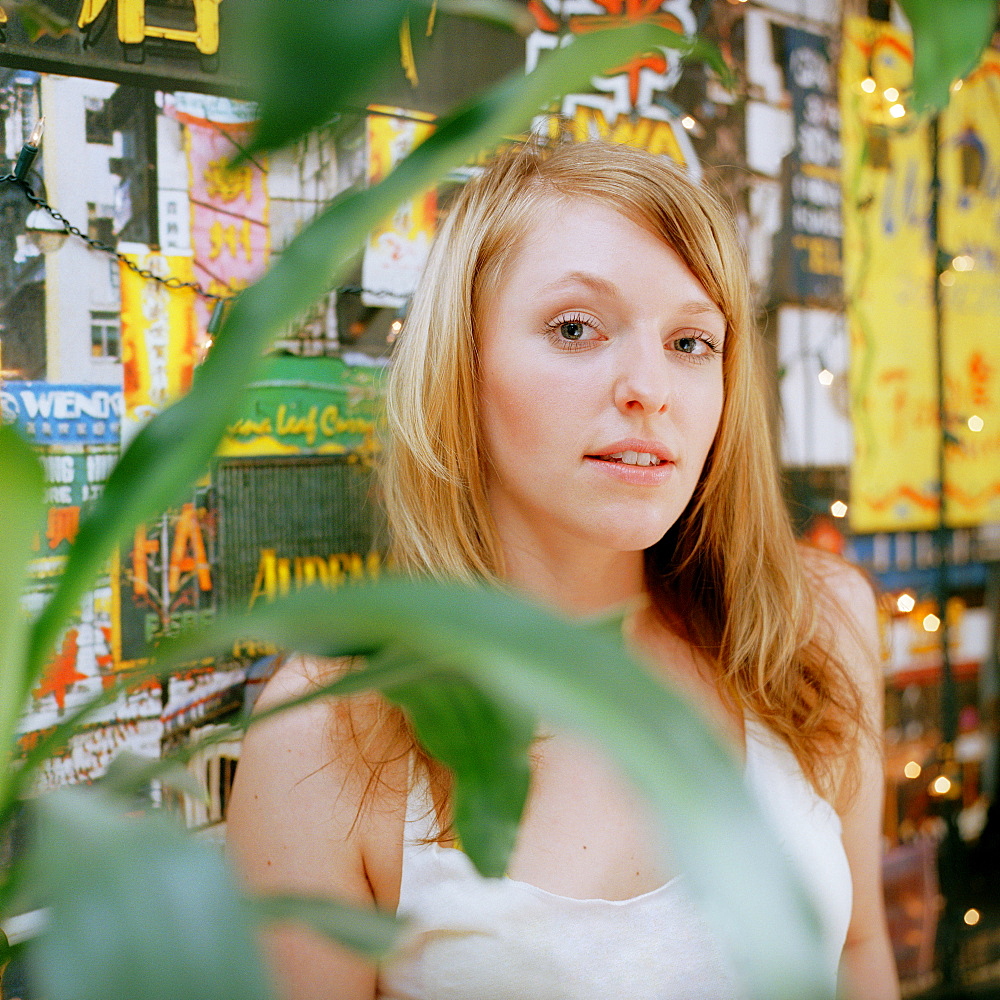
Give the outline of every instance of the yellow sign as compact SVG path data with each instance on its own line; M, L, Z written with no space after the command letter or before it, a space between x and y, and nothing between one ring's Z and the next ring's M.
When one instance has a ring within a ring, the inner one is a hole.
M146 0L117 0L117 24L118 36L123 45L142 45L148 37L177 42L193 43L201 55L215 55L219 49L219 5L222 0L192 0L195 24L193 30L149 23L146 16ZM83 0L78 20L79 28L86 28L95 22L108 4L108 0Z
M851 527L857 532L927 529L937 524L939 427L933 293L935 274L929 227L932 170L931 141L927 122L916 123L897 97L909 89L912 73L912 45L909 36L883 23L853 17L846 22L841 72L842 137L844 145L845 287L851 343L851 403L855 440L850 509ZM938 152L942 185L939 211L940 244L954 262L940 279L947 429L952 443L946 449L945 512L949 526L966 526L1000 518L1000 231L996 224L1000 186L1000 119L990 110L1000 105L1000 56L989 51L980 67L965 82L941 117Z

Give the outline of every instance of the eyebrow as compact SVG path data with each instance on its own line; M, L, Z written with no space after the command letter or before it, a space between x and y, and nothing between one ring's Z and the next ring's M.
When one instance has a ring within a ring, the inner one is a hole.
M552 282L542 287L541 292L556 291L567 285L576 283L584 285L599 293L611 296L620 296L619 290L615 284L598 275L583 271L573 271L561 276ZM724 312L713 302L692 300L678 306L677 311L685 316L721 318L726 323Z

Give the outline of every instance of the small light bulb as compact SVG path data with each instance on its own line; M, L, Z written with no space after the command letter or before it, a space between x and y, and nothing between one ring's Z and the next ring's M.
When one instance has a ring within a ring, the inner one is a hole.
M916 602L914 597L910 594L904 591L897 600L897 606L900 612L907 613L911 612L915 606Z
M899 97L899 91L895 88L891 87L884 90L883 92L885 99L891 103L898 101Z
M904 766L904 774L907 778L912 779L918 778L922 771L922 769L919 763L911 760Z
M35 124L28 140L27 144L37 149L40 144L44 130L45 120L42 115Z
M958 79L951 85L951 89L953 92L957 92L961 90L963 86L963 79Z
M946 775L939 775L933 782L931 786L932 792L938 795L944 795L948 793L953 785L951 781Z
M936 632L939 628L942 620L932 613L925 616L922 623L924 630L928 632Z
M838 500L832 503L830 507L830 511L833 516L837 518L842 518L847 515L848 508L847 504L842 501Z
M834 374L825 368L818 373L818 379L820 383L825 386L828 386L832 384L834 380Z
M902 104L896 103L889 108L889 112L890 116L897 119L901 118L906 114L905 109Z
M955 257L952 261L952 267L957 271L970 271L974 269L975 261L972 256L963 254Z
M876 83L874 79L870 77L866 77L860 84L862 90L866 93L872 94L876 89Z
M982 418L977 415L973 415L968 418L967 424L970 430L977 433L983 430L984 422Z
M981 915L977 909L973 908L969 908L965 913L963 917L964 923L969 926L974 926L979 923Z
M689 131L695 128L696 122L694 118L690 115L686 115L681 119L681 123L684 128Z
M401 331L403 324L400 319L394 319L391 324L391 331L396 334L397 334Z
M953 286L955 281L955 276L953 271L949 270L941 273L939 280L942 286L949 287Z

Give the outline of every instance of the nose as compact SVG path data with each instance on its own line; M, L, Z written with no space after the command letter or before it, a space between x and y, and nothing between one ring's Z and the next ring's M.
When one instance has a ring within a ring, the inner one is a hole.
M667 360L662 342L658 334L636 332L633 336L626 336L619 341L619 354L614 386L614 404L622 413L637 415L651 415L667 409L671 393L671 383Z

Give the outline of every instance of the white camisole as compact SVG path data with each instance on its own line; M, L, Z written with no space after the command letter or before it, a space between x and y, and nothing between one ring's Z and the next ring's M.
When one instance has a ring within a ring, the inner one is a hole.
M430 808L426 780L412 783L408 799L398 915L408 918L411 928L391 960L380 971L378 996L384 1000L607 1000L616 996L633 1000L738 1000L742 995L713 934L699 916L682 875L643 895L620 901L561 897L524 882L480 877L464 852L425 841L434 835L434 811ZM850 916L852 897L850 873L842 842L839 816L810 786L788 746L759 722L747 719L745 781L773 827L780 844L803 879L821 917L829 983L834 984Z

